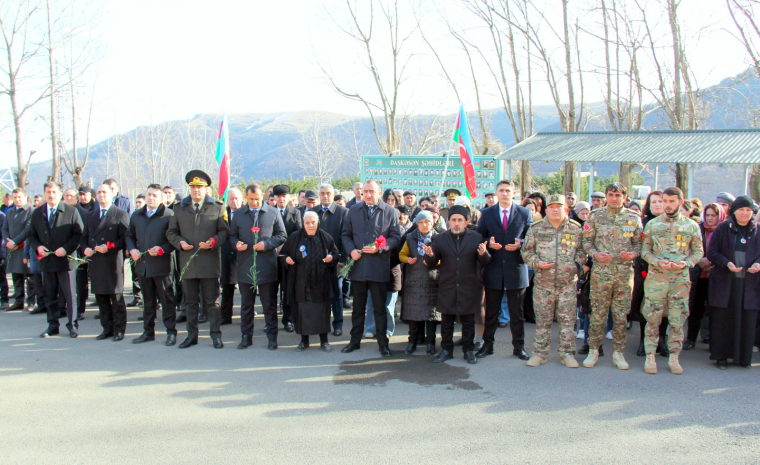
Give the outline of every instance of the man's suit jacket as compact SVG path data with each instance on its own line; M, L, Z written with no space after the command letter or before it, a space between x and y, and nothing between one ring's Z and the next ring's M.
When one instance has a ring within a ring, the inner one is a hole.
M11 239L18 247L27 240L33 209L29 204L23 205L25 206L12 208L7 211L5 221L2 226L2 249L8 251L5 246L6 240ZM10 259L6 262L5 266L6 272L21 274L30 274L29 266L23 263L23 245L14 251Z
M221 271L220 284L225 285L232 285L237 284L237 250L228 240L223 243L221 250ZM228 224L229 225L234 217L234 213L229 206L226 207Z
M401 238L400 229L398 223L398 211L381 200L374 207L373 215L369 217L369 210L367 204L363 202L351 207L344 223L342 234L342 240L344 248L349 254L353 249L361 250L364 246L374 244L377 238L382 235L387 239L387 246L374 254L363 254L361 258L354 263L349 273L349 279L357 281L389 282L391 275L391 252L398 249Z
M276 213L280 214L283 221L286 233L286 237L288 237L294 232L300 230L303 226L302 219L303 215L301 209L290 206L286 206L284 217L278 207L269 207L274 210Z
M174 249L166 236L170 220L173 213L169 208L161 204L149 219L147 215L147 206L140 208L131 216L129 228L126 234L127 251L135 249L142 253L153 247L158 246L164 251L164 255L154 257L146 253L134 264L134 271L136 275L150 278L167 276L172 273L172 253Z
M532 222L532 217L529 210L513 202L510 208L508 227L505 233L500 212L499 203L483 210L476 230L484 239L490 241L490 237L495 237L496 242L504 246L513 243L517 238L522 242ZM527 288L529 284L528 270L523 260L519 249L514 251L508 251L504 248L498 250L494 250L489 247L489 251L492 256L491 261L485 269L483 279L485 287L491 289L520 289Z
M33 255L37 255L37 248L41 245L47 248L51 253L40 261L40 272L62 272L76 269L78 265L75 261L71 261L66 256L58 257L53 254L59 248L64 248L67 255L71 255L78 249L83 230L83 222L76 207L68 205L61 201L56 208L50 225L47 218L49 206L44 204L34 210L30 225L29 240Z
M336 247L340 254L339 262L345 263L348 259L348 255L343 246L341 235L344 224L349 211L348 209L333 202L324 213L321 205L309 210L316 212L319 217L319 228L329 234L333 239Z
M234 248L239 240L248 245L246 250L237 252L238 263L237 268L237 278L239 283L252 284L251 269L253 262L253 245L257 242L264 242L266 250L257 252L256 265L257 285L278 282L278 247L284 244L287 238L281 215L277 208L263 204L255 217L247 204L235 211L230 227L230 243ZM256 240L252 230L254 226L260 228Z
M115 245L104 254L97 252L91 257L88 266L91 283L91 293L105 295L123 294L123 286L124 250L126 246L126 233L129 227L129 215L124 211L113 205L109 207L104 217L100 218L100 205L88 213L84 221L84 229L80 242L80 247L83 252L87 248L93 249L97 246L105 245L109 242Z
M130 198L123 195L119 194L113 198L113 204L118 208L127 212L129 217L132 213L132 204ZM92 208L98 208L97 204Z
M422 209L418 206L415 206L411 207L407 207L409 210L409 217L410 221L413 221L416 216L421 210Z

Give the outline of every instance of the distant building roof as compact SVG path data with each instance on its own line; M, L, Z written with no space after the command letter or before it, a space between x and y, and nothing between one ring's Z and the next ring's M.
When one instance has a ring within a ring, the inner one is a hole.
M496 158L506 160L594 162L653 163L749 164L760 164L760 129L725 129L721 130L666 131L540 132L503 152Z

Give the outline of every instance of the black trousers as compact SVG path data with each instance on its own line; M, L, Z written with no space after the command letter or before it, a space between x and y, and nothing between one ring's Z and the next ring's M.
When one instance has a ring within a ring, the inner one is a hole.
M141 289L138 276L135 272L134 262L130 262L130 268L132 279L132 283L133 289L132 293L134 300L139 301L141 300Z
M388 282L358 281L353 280L352 283L354 298L352 312L352 326L350 344L359 345L365 329L366 308L368 292L371 296L373 305L376 326L377 342L380 347L388 347L387 328L387 322L386 299Z
M23 305L25 296L24 285L26 278L29 275L18 273L12 273L13 293L10 297L13 301L14 305L19 304Z
M117 294L96 294L95 296L99 309L101 326L103 327L103 332L108 333L124 333L126 330L126 304L123 297L123 293Z
M704 315L707 304L708 294L708 278L700 278L696 281L692 282L689 299L689 315L687 319L687 341L696 342Z
M411 320L407 322L409 327L409 342L416 343L419 339L424 334L426 343L433 343L436 338L436 330L438 323L437 321L415 321Z
M170 275L160 277L149 277L139 276L138 279L144 296L143 325L145 334L155 335L155 320L157 315L158 303L160 302L162 309L163 321L167 334L176 334L176 307L174 303L172 288L173 284Z
M172 257L173 265L172 272L173 276L174 294L174 302L177 309L181 312L185 312L184 303L184 298L183 287L182 283L179 278L180 278L181 270L178 265L178 257L179 251L175 251Z
M35 305L40 308L45 308L45 298L44 289L42 281L42 273L30 274L27 283L27 304L30 308Z
M234 295L236 284L222 284L221 289L221 301L220 312L222 321L231 321L233 314L233 309Z
M462 341L463 352L473 351L474 347L475 325L474 313L467 315L458 315L462 326ZM442 314L441 331L442 342L441 343L441 348L453 354L454 346L453 340L454 326L457 315Z
M43 272L42 277L46 303L48 327L50 329L58 329L60 325L58 319L59 307L58 303L59 293L63 297L66 307L68 322L65 326L70 330L73 328L78 328L78 324L76 320L73 302L75 291L75 280L76 270L68 270L70 271L52 272Z
M187 321L187 330L189 338L198 338L198 318L201 304L200 299L203 299L202 304L204 312L208 319L210 326L210 335L212 338L221 337L220 322L220 309L217 302L219 295L219 282L218 278L185 278L182 282L185 302Z
M4 262L0 267L0 301L7 303L9 300L9 288L5 266Z
M287 287L287 283L284 271L285 267L284 260L281 264L282 266L278 267L278 282L274 283L280 290L280 294L282 306L282 316L281 321L284 327L288 323L292 323L292 309L290 305L284 302L284 294Z
M77 303L77 316L85 314L86 302L89 296L88 269L88 265L84 264L79 266L76 273Z
M276 341L278 333L277 314L277 291L278 287L276 282L272 283L259 284L255 291L250 283L239 283L241 298L241 332L243 336L253 337L254 324L254 312L255 298L258 293L262 305L267 331L266 333L269 340Z
M506 290L485 288L485 325L483 337L484 344L488 344L493 347L495 334L498 324L498 317L501 310L501 303L504 293L506 293L509 310L510 320L509 324L512 336L512 343L514 350L524 350L524 327L523 302L525 293L525 289L510 289Z

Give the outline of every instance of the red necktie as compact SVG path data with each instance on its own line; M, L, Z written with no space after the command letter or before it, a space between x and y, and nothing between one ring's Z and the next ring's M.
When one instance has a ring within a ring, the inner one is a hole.
M505 233L506 233L508 225L507 212L507 210L503 210L503 228Z

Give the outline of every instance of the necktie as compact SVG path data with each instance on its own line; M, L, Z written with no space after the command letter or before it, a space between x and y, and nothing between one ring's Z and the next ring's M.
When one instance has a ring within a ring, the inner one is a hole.
M322 209L323 212L326 212L328 209L328 207L323 206Z
M101 217L101 219L106 215L107 209L101 209L100 219Z
M49 210L48 222L51 223L52 223L53 217L55 213L55 208L52 208L52 206Z
M369 208L368 206L369 216L371 217L373 213L374 207L370 206Z
M154 212L153 210L148 210L147 213L148 218L152 217L152 216Z
M195 212L196 214L199 213L199 204L197 203L193 204L195 205Z
M503 210L503 227L505 234L508 226L507 209Z
M285 210L283 209L281 209L281 215L284 219L285 214Z

